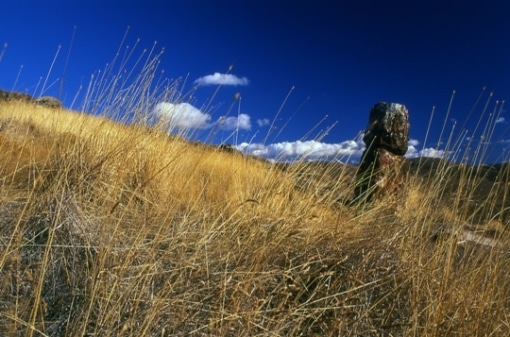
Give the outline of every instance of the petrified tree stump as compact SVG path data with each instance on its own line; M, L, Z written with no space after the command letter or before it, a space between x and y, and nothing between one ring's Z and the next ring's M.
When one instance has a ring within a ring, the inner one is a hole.
M405 182L405 174L402 169L402 165L404 162L404 155L408 148L409 132L408 111L404 105L396 103L391 103L381 102L374 105L370 112L369 124L367 126L363 140L366 145L356 176L356 184L353 201L371 201L375 195L387 194L388 192L398 190Z

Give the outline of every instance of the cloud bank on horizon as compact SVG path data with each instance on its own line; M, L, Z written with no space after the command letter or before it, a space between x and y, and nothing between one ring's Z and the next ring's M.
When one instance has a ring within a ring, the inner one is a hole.
M194 81L195 84L206 86L211 85L218 85L241 86L245 86L249 84L249 80L245 77L239 77L235 75L231 74L224 74L216 72L211 75L207 75L199 78Z
M291 162L296 161L337 161L345 163L356 164L359 162L365 149L365 145L362 139L364 134L361 134L354 139L335 144L322 142L314 140L303 141L283 142L270 144L254 143L242 143L236 146L238 150L245 154L261 157L271 161ZM409 140L408 150L405 157L410 159L422 157L441 158L445 158L450 154L447 151L431 148L418 149L419 141L413 139Z
M354 164L358 163L365 149L365 145L363 141L363 134L361 133L353 139L337 143L328 143L317 140L303 140L279 142L270 144L245 142L233 145L242 153L259 157L272 161L290 162L303 160L308 161L337 161ZM156 105L154 112L156 119L166 124L169 132L179 132L195 130L204 130L211 129L232 131L251 130L251 117L247 114L241 113L236 116L222 116L213 122L211 115L202 111L188 103L179 103L161 102ZM418 149L419 141L411 138L408 144L408 150L405 156L407 158L429 157L438 158L445 158L449 157L449 152L435 148L428 148ZM269 119L259 119L256 124L260 127L264 127L270 124Z

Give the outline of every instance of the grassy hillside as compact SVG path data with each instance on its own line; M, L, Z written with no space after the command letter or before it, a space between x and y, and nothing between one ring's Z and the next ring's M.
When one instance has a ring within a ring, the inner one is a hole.
M50 109L25 102L0 102L0 336L432 336L503 336L510 330L510 278L507 274L509 240L505 229L507 218L508 167L498 167L496 173L486 168L469 168L440 163L414 163L407 190L369 205L345 206L341 201L349 198L352 191L355 168L336 164L304 163L277 165L205 145L193 144L153 128L121 125L106 119L58 109Z

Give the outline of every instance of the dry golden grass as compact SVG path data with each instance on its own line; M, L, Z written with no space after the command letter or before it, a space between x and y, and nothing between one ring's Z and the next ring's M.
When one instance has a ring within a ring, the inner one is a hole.
M353 167L315 164L276 165L203 145L190 143L152 128L121 125L108 120L63 110L53 110L18 102L1 102L0 115L0 335L11 336L325 336L504 336L510 329L510 283L505 269L510 260L503 216L478 217L477 228L491 225L493 241L481 241L482 236L466 237L464 224L472 219L459 193L473 186L462 173L453 194L444 189L446 168L428 177L413 175L405 193L372 204L348 207L337 201L347 198L352 190ZM498 178L499 185L508 186L505 173ZM488 210L495 198L485 200Z

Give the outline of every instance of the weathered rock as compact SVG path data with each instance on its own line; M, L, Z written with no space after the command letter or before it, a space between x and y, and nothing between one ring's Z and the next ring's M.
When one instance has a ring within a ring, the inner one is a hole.
M63 107L61 101L54 97L50 96L43 96L35 99L28 94L22 93L17 92L7 91L0 89L0 101L19 101L35 103L37 105L48 107L48 108L59 109Z
M404 155L408 148L409 133L408 111L404 105L396 103L379 102L373 106L370 113L369 123L365 131L365 134L363 139L367 147L384 148L393 153L399 155Z
M50 96L43 96L36 99L35 102L38 105L44 106L49 108L58 109L62 108L62 103L57 98Z
M24 93L14 92L7 91L0 89L0 100L7 101L21 101L32 102L34 101L33 97L29 95Z
M374 105L370 112L369 122L363 139L366 145L357 173L357 180L354 195L354 200L361 201L369 201L376 195L384 194L395 191L401 188L405 181L405 174L403 167L404 160L403 156L408 148L409 132L408 111L404 105L396 103L391 103L381 102Z

